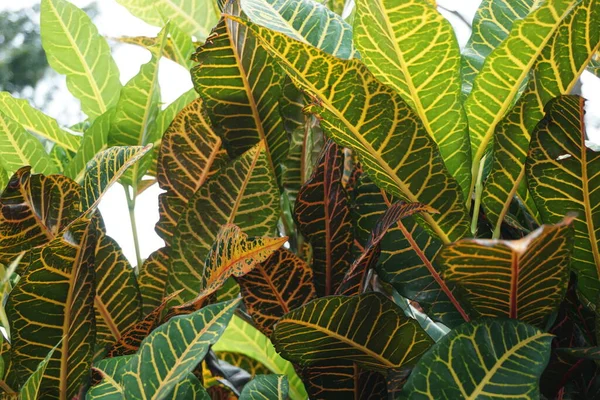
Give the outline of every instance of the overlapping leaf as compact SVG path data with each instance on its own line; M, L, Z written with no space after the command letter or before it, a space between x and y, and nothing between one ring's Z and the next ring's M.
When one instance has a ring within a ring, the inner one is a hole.
M46 398L71 398L77 394L81 385L87 378L94 351L95 325L94 312L94 255L96 246L95 223L84 218L71 225L69 229L42 247L32 251L30 264L11 293L6 308L12 331L11 356L16 375L21 382L35 370L39 362L47 355L48 349L58 345L46 369L40 388Z
M222 167L227 157L221 146L221 140L213 131L206 114L202 108L202 99L196 99L181 110L164 135L158 159L157 177L160 187L168 192L159 196L160 218L156 228L162 238L170 242L174 229L181 214L185 209L188 202L196 191L202 186L209 177L213 175Z
M264 334L270 335L273 326L281 316L313 299L315 295L312 270L303 260L288 250L281 248L273 253L266 261L257 264L253 270L237 279L247 311L252 317L255 323Z
M303 368L302 371L303 380L310 399L311 398L334 399L339 398L355 398L367 400L376 400L388 397L386 382L384 376L378 372L365 370L354 363L343 361L334 362L327 364L321 364Z
M600 287L600 252L598 239L600 235L600 154L586 147L586 135L584 119L584 100L576 96L562 96L548 103L546 110L546 115L533 132L526 165L526 170L529 186L544 223L557 223L564 213L572 211L577 213L573 223L575 234L571 266L578 273L578 286L587 301L595 301Z
M142 302L142 315L146 315L150 313L161 304L165 288L168 272L169 261L168 252L168 248L164 247L157 250L150 255L144 262L140 269L138 281Z
M234 161L202 186L190 200L185 211L180 217L174 236L171 254L172 261L165 293L170 293L183 289L178 298L184 302L194 299L201 288L202 274L206 257L222 225L232 223L240 227L242 231L252 237L274 235L279 213L278 209L279 193L273 176L270 170L263 143L256 146Z
M276 348L285 358L290 359L302 365L309 365L334 359L352 361L364 367L375 370L385 370L415 363L419 356L429 348L432 342L416 321L407 318L395 304L378 293L370 293L352 297L332 296L315 300L285 315L278 323L272 336ZM308 340L313 344L309 348L305 345ZM356 315L360 315L359 320L352 317Z
M39 363L35 371L29 377L24 384L20 390L19 399L24 400L35 400L39 398L38 396L39 388L47 366L51 357L52 357L55 347L49 351L47 356Z
M528 77L529 71L558 28L562 19L567 15L571 6L575 4L577 0L550 0L539 6L519 23L514 25L508 37L487 57L486 62L475 80L473 89L464 104L468 119L471 140L473 161L472 172L472 188L477 178L481 161L485 154L492 139L495 128L513 104L523 83Z
M318 296L333 295L341 283L352 261L352 225L347 193L342 184L342 178L344 161L341 149L331 140L323 150L318 163L311 177L301 189L298 194L294 214L298 228L306 239L312 244L313 256L311 267L313 271L315 288Z
M208 351L210 346L216 342L227 326L239 301L235 300L208 306L190 315L173 319L160 327L144 340L137 354L127 363L123 369L122 383L125 389L126 398L162 398L170 393L178 382L186 377L204 357Z
M105 39L101 36L88 16L81 10L66 0L43 0L41 4L41 28L42 44L50 65L53 69L67 77L67 87L74 96L80 100L82 109L90 118L94 118L102 114L117 103L121 88L119 77L119 71L110 53L110 49Z
M361 58L372 73L383 83L395 89L417 114L428 134L435 140L450 174L456 178L464 194L468 193L470 182L471 157L466 115L462 107L461 96L460 61L460 51L452 25L425 0L360 0L356 2L355 33L355 43L361 54Z
M240 400L284 400L288 398L289 384L285 375L258 375L253 380L246 384L240 396Z
M364 168L380 187L407 201L427 204L441 212L433 216L425 215L422 219L426 226L445 243L456 240L468 234L468 219L461 191L456 181L449 174L445 168L434 141L428 135L419 119L401 97L375 79L358 60L343 61L330 56L325 53L273 31L255 25L249 22L242 22L249 26L269 52L273 54L296 83L314 97L315 104L309 109L322 117L321 125L327 134L339 144L353 149L358 154Z
M569 94L591 57L600 45L600 25L594 22L599 20L600 13L595 0L585 0L575 5L561 22L552 38L545 47L533 68L534 70L527 87L515 106L499 124L494 134L494 159L482 198L487 217L495 226L495 235L499 236L500 225L508 210L512 198L516 194L532 216L539 220L537 210L524 182L525 170L524 166L531 133L537 123L543 116L543 106L554 97L563 94ZM563 48L570 48L569 56L564 57Z
M545 225L522 239L513 241L501 240L466 239L447 246L438 255L436 260L442 269L444 278L453 283L462 293L464 302L469 305L474 317L506 317L520 320L534 326L544 329L564 298L568 283L570 255L573 244L573 231L570 217L558 225Z
M549 359L552 336L526 324L517 321L484 319L473 323L466 323L453 330L420 359L404 387L403 393L408 399L427 398L455 398L474 399L483 397L490 398L503 398L507 396L532 399L539 398L539 378Z

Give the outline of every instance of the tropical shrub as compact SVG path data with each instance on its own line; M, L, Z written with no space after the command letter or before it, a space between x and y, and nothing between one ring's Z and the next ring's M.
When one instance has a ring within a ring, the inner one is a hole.
M41 0L41 38L50 66L66 77L69 90L80 101L87 120L68 128L6 92L0 95L0 261L3 265L1 318L4 329L0 375L4 397L76 399L317 398L348 399L600 398L597 304L600 290L600 155L586 145L585 99L571 93L583 71L598 72L600 37L599 0L484 0L474 17L472 37L461 52L452 27L429 0L369 0L316 2L312 0L180 0L174 1L118 0L135 15L162 29L157 37L119 38L147 48L152 58L123 86L108 45L84 12L65 0ZM156 230L166 245L132 267L116 242L108 236L97 207L108 187L117 182L125 187L130 211L140 193L156 182L163 190ZM163 109L157 75L162 56L189 69L195 87Z

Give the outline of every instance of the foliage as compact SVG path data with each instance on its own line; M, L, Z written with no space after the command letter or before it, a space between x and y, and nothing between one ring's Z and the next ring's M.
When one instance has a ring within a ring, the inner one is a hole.
M124 86L108 45L87 14L66 0L41 0L41 41L50 66L64 76L87 117L77 133L7 92L0 93L0 265L3 270L0 315L6 338L1 347L0 386L7 398L167 399L444 398L598 398L600 387L597 308L600 291L600 156L586 144L585 99L569 94L585 68L597 73L600 42L600 2L596 0L484 0L474 18L472 38L461 51L451 25L429 0L292 1L288 0L119 0L132 14L161 29L157 37L116 38L148 49L151 58ZM132 267L116 241L109 237L97 208L105 192L116 182L124 187L137 247L134 213L137 195L156 182L160 187L158 232L166 245ZM163 56L189 69L194 89L162 108L158 75Z

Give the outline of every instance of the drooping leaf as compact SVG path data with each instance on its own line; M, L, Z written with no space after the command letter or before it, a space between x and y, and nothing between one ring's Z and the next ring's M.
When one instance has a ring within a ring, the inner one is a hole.
M52 348L48 353L46 357L39 363L35 371L29 377L22 386L20 390L19 399L24 400L35 400L39 398L38 395L40 385L46 369L49 362L54 352L55 348Z
M467 239L445 246L435 259L441 267L444 279L455 284L462 295L463 303L469 304L472 317L504 317L517 319L542 329L546 327L549 320L557 310L564 297L568 285L570 256L573 244L573 235L572 220L570 217L557 225L544 225L521 240L501 240Z
M339 58L348 59L354 57L356 51L353 46L352 37L352 27L340 17L339 13L332 12L317 1L307 0L290 1L286 0L241 0L241 6L244 12L251 21L257 24L282 33L294 39L311 45Z
M144 147L140 146L118 146L112 147L95 155L89 163L84 177L82 195L82 206L84 211L95 208L98 204L102 196L117 180L121 178L128 168L134 165L151 149L152 145L148 145Z
M464 194L468 194L470 183L471 158L467 119L461 103L460 52L452 25L426 0L413 0L409 1L395 0L360 0L356 2L355 33L355 43L366 66L380 81L396 90L420 118L426 131L437 143L443 160L451 175L456 178Z
M49 140L61 147L70 151L77 151L79 147L81 139L80 137L67 132L59 127L56 120L46 115L30 105L29 101L22 99L17 99L7 92L0 92L0 106L4 114L17 122L27 130L32 133L38 136Z
M333 141L329 141L323 150L318 163L311 177L303 186L298 194L294 214L298 228L305 238L312 244L313 256L311 267L313 271L315 288L318 296L326 296L335 293L352 262L352 224L347 194L341 182L344 162L341 150Z
M288 398L289 384L285 375L258 375L253 380L246 384L240 396L240 400L284 400Z
M359 294L364 292L365 277L369 269L374 269L379 258L381 248L380 243L389 229L396 224L399 220L419 212L425 212L436 213L431 207L417 203L411 203L397 202L390 206L381 217L375 226L363 251L354 261L349 270L347 271L341 284L336 291L336 295L343 295L350 296Z
M487 58L479 74L475 79L473 89L465 101L464 106L468 118L472 149L473 163L472 167L473 187L479 171L481 161L485 154L492 139L495 128L513 104L521 86L528 76L529 71L558 28L562 19L567 15L569 10L576 0L551 0L542 4L533 11L518 24L514 24L509 35Z
M242 231L251 237L273 236L279 214L278 208L279 194L275 181L268 164L264 146L259 144L234 161L202 186L189 201L186 209L179 219L174 235L171 254L172 260L166 287L166 294L183 289L177 298L184 302L189 301L197 296L201 287L201 275L206 257L222 225L232 223L240 227Z
M82 110L92 119L104 113L118 102L121 86L119 75L119 71L110 53L110 49L106 41L99 33L89 17L81 10L66 0L43 0L41 4L41 32L42 44L50 66L60 74L66 75L68 89L81 103Z
M32 175L30 167L23 167L15 173L0 198L0 262L8 264L21 252L47 243L52 240L79 214L80 188L75 182L63 176L57 175Z
M95 256L96 293L94 301L96 320L96 344L102 346L111 345L121 339L122 334L131 326L139 321L142 316L142 308L140 292L135 273L116 241L101 232L97 242Z
M220 12L215 1L203 0L160 0L156 1L146 0L117 0L117 2L126 8L134 15L151 25L158 26L163 26L165 22L170 21L188 35L195 36L199 40L204 40L209 36L211 28L216 25Z
M168 251L168 247L163 247L152 253L144 262L140 269L138 281L142 302L142 315L147 315L157 308L162 302L168 271L169 260Z
M47 174L58 173L58 167L46 152L41 142L25 130L25 128L17 122L9 117L2 111L0 111L0 151L3 155L0 159L0 165L10 176L20 168L26 166L31 166L34 172Z
M560 24L533 67L533 72L527 87L515 106L499 124L494 133L494 158L491 170L487 179L482 198L487 217L495 226L495 236L499 237L500 225L508 211L511 200L516 194L531 216L539 221L539 215L525 183L525 161L531 132L542 117L544 105L553 98L562 94L569 94L577 82L589 59L600 45L600 25L592 22L600 19L600 12L594 0L584 0L574 6ZM571 50L566 58L562 50L567 47Z
M127 398L162 398L169 394L180 380L185 378L205 356L210 346L216 342L225 329L239 303L239 300L210 305L192 314L175 318L158 328L144 340L138 352L124 367L122 380Z
M96 245L96 224L85 217L70 225L68 230L45 245L32 251L29 265L12 291L8 300L6 308L11 327L11 360L14 364L15 372L21 382L35 370L39 361L47 355L48 349L58 345L47 367L40 388L43 398L54 399L71 398L77 394L82 383L87 379L94 351L95 326L94 311L94 256Z
M526 17L537 4L535 0L483 0L479 6L475 14L472 25L472 30L470 38L462 51L462 73L463 91L464 95L468 95L472 89L474 79L481 70L487 56L507 38L514 23Z
M444 242L456 241L468 233L468 218L461 191L455 179L450 176L444 166L434 141L429 136L417 117L399 95L377 81L358 60L340 60L316 49L288 38L284 35L238 19L242 23L247 24L260 40L262 45L270 52L297 84L314 97L314 104L307 110L318 114L322 120L321 125L327 134L339 144L353 149L358 155L364 168L382 188L406 201L425 203L441 212L433 216L425 215L422 220L429 229ZM336 71L335 83L327 80L331 69Z
M314 300L282 317L276 326L272 338L277 350L286 358L294 361L301 365L309 365L334 359L352 361L364 367L375 370L381 370L414 364L420 355L428 349L432 342L416 321L406 318L398 307L379 293L369 293L351 297L333 296ZM306 346L307 341L311 342L311 347ZM352 318L359 314L362 318Z
M281 316L313 299L315 295L312 269L300 258L288 250L281 248L275 251L266 261L257 264L248 274L237 278L247 311L252 317L257 327L266 335L271 335L273 326Z
M290 398L293 400L299 400L306 399L307 395L303 385L300 379L296 373L292 364L283 358L277 353L270 340L258 330L235 315L219 340L213 347L214 352L233 352L242 354L260 362L272 372L276 374L282 374L287 376L290 386Z
M586 147L586 135L584 119L584 99L577 96L560 96L547 104L545 117L533 131L526 165L527 181L544 223L557 223L565 212L577 212L573 223L575 234L571 266L578 275L578 286L585 299L593 302L597 297L600 287L600 251L598 242L600 226L600 208L596 207L600 200L600 154Z
M158 158L157 177L160 188L167 192L159 196L160 219L157 224L156 229L160 236L170 243L179 217L184 211L188 202L201 186L222 167L227 158L224 150L221 146L221 140L213 131L203 107L202 99L196 99L180 111L171 125L164 134Z
M485 319L471 323L466 323L453 330L434 346L421 358L409 377L403 392L408 399L431 398L458 398L473 399L482 397L491 398L502 398L506 396L531 399L539 398L539 378L549 359L552 336L526 324L518 321Z

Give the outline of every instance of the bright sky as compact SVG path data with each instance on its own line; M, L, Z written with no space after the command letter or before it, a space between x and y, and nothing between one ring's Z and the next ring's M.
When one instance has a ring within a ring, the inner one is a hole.
M150 26L132 15L114 0L97 0L99 14L94 21L101 34L109 37L128 36L155 36L160 28ZM107 194L103 200L100 207L104 217L109 235L118 241L129 260L135 263L135 255L129 218L123 188L116 184ZM142 257L145 258L156 249L163 245L162 240L155 233L154 226L158 218L158 196L160 189L155 185L143 193L138 199L136 215ZM169 104L192 86L188 73L180 66L168 60L161 60L159 78L164 105ZM589 73L585 72L582 78L583 86L582 93L588 100L588 133L596 142L600 144L600 80ZM139 71L140 65L148 61L150 57L146 50L132 45L116 45L112 42L113 56L121 72L121 80L124 84ZM79 104L69 93L62 77L61 86L61 96L45 111L63 123L72 123L78 121L66 121L62 118L65 114L65 104L69 104L69 109L79 109ZM481 0L438 0L438 4L448 10L458 11L466 20L471 21ZM459 43L462 47L468 39L470 32L461 20L450 13L440 10L455 27ZM0 10L11 9L15 10L39 4L40 0L0 0ZM87 6L91 0L70 0L79 7ZM67 118L72 119L72 115L67 113Z

